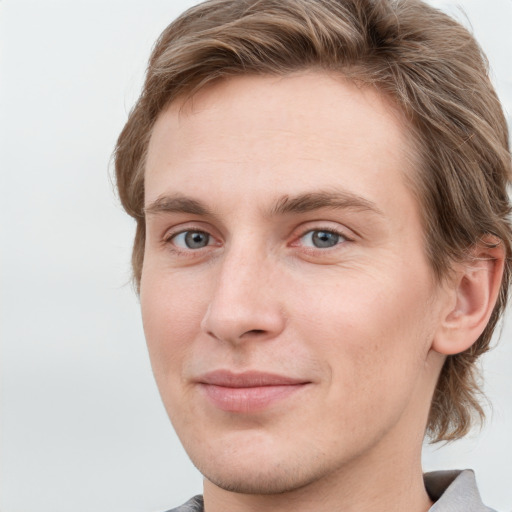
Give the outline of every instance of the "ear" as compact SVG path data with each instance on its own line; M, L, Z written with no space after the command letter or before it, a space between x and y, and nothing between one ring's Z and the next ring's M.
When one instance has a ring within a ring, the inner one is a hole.
M452 355L465 351L479 338L486 326L493 310L499 293L504 268L505 252L503 245L497 238L489 235L482 238L476 246L472 248L466 261L456 264L453 280L449 284L447 306L441 316L441 323L433 341L432 349L444 355Z

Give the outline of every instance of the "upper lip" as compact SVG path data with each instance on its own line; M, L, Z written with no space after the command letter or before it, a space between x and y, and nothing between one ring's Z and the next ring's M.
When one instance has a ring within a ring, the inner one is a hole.
M290 377L282 375L257 371L248 371L237 373L227 370L215 370L202 375L197 379L199 383L226 387L237 388L270 386L296 385L309 383L310 381L303 379Z

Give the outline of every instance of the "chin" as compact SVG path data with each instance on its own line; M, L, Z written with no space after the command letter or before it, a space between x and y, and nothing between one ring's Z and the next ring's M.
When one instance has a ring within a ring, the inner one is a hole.
M320 475L314 476L311 471L305 472L302 466L290 468L280 464L268 464L266 468L261 468L261 464L246 464L242 465L238 464L228 467L222 467L209 463L206 468L200 465L195 465L206 479L216 486L230 492L255 495L272 495L290 492L304 487L318 479Z
M277 440L253 433L239 433L229 438L206 444L196 443L184 445L194 465L208 481L218 487L231 492L256 495L268 495L286 493L305 487L337 470L336 462L328 457L311 442L287 443L281 438Z

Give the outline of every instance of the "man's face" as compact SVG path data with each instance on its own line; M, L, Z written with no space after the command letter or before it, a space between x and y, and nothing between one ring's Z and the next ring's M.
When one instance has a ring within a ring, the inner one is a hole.
M150 143L145 180L147 235L141 285L141 299L144 327L156 381L174 427L193 462L210 481L223 488L252 493L284 492L386 456L396 458L420 444L439 363L429 348L439 323L442 298L426 259L418 206L404 179L413 159L400 118L378 93L325 74L312 72L286 77L242 77L222 82L201 91L190 102L173 104L158 118Z

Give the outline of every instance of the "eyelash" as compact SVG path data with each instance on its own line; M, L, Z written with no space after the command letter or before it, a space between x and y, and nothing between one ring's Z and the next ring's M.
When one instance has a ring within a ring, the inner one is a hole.
M191 227L189 228L166 234L163 239L164 246L173 254L179 257L185 257L192 258L199 257L204 255L204 250L201 250L215 245L219 246L220 244L211 243L217 239L205 229ZM187 233L198 234L202 234L208 236L208 244L203 247L194 249L195 248L189 248L177 246L175 242L178 236L186 236Z
M313 229L309 229L303 232L297 239L297 241L289 245L294 246L300 246L299 242L304 240L304 238L309 234L312 238L314 233L326 233L334 235L340 238L342 240L338 240L332 246L326 247L322 247L304 246L306 250L310 252L315 251L319 251L326 252L330 249L334 249L340 245L344 243L352 241L342 230L338 230L330 227L320 228L322 227L318 227Z

